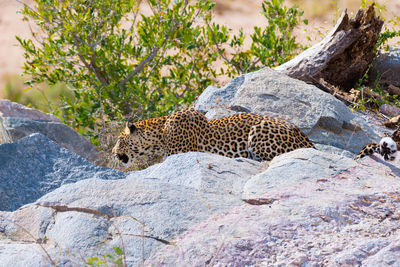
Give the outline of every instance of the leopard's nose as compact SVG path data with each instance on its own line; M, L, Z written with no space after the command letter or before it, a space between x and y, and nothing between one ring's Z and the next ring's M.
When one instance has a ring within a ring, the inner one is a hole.
M128 163L129 159L129 157L125 154L117 154L118 159L124 163L124 164Z

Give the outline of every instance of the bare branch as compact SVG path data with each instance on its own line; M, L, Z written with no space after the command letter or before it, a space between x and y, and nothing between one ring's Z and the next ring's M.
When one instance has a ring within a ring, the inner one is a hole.
M37 244L38 244L41 249L45 254L47 258L47 259L51 264L53 266L57 266L56 262L53 260L48 252L44 247L42 244L43 244L43 241L40 239L38 239L24 227L21 225L17 223L2 216L3 219L9 221L9 222L14 224L18 227L30 237Z
M152 61L157 54L161 47L158 47L156 46L145 59L140 62L132 72L127 75L124 79L120 81L119 85L122 87L125 83L138 73L142 71L144 67L148 62Z
M77 207L69 207L65 205L56 205L40 204L36 204L37 206L54 209L55 211L59 212L63 212L74 211L79 212L96 215L102 217L103 217L108 220L109 220L114 217L110 215L99 211L94 209Z
M208 22L207 25L211 33L213 41L217 49L218 54L223 58L225 62L231 65L236 67L236 68L240 70L240 72L244 72L241 66L236 63L232 60L228 59L224 54L217 41L216 40L214 33L212 30L212 29Z
M74 211L83 213L90 214L105 218L108 222L109 221L114 218L118 218L114 211L112 216L110 215L94 209L78 207L69 207L65 205L56 205L40 204L36 204L37 206L54 209L57 212L65 212ZM114 225L119 235L123 235L130 236L140 237L152 239L160 242L164 244L170 244L172 243L168 241L160 238L148 235L140 234L142 235L131 234L125 233L121 233L114 223ZM127 216L138 222L144 226L146 225L142 222L131 216ZM28 234L34 238L31 234L27 231Z
M81 42L85 44L91 48L92 53L90 63L88 62L82 54L78 53L78 56L79 58L88 70L93 72L96 76L103 86L107 86L109 84L107 80L102 74L95 62L95 55L93 46L91 46L82 41L79 37L78 38L74 32L73 34L73 38L76 46L77 46L78 49L80 46L79 42Z
M164 40L161 46L156 46L145 59L140 62L132 72L127 75L124 79L119 82L119 86L121 87L125 85L132 77L143 70L146 64L154 59L159 51L166 43L169 39L171 34L172 33L178 28L179 24L180 23L175 22L175 23L171 30L165 35Z
M130 79L138 73L142 71L146 64L154 59L158 53L161 48L166 44L170 37L172 33L176 31L176 30L180 24L175 21L174 25L170 31L164 36L164 40L161 46L156 46L145 59L140 62L132 72L127 75L124 79L119 82L119 86L121 87L127 83ZM187 6L190 2L186 0L183 7L183 10L186 10ZM193 22L197 17L200 13L200 9L194 17L192 21ZM152 10L153 13L157 12L153 9L153 7L149 3L149 6ZM136 21L136 16L135 19Z

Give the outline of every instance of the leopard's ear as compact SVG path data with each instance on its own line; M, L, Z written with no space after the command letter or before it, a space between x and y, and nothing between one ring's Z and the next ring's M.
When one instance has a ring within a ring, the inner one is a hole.
M136 127L134 124L128 121L126 124L125 131L125 133L129 135L129 134L131 135L135 133L137 128Z

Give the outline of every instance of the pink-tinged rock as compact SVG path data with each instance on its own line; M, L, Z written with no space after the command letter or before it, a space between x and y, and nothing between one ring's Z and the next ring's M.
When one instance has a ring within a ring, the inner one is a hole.
M53 122L61 122L59 118L51 114L41 112L41 111L26 107L26 106L16 103L6 99L0 99L0 116L5 117L12 117L25 118L33 120Z
M400 170L398 166L373 158L367 158L357 164L330 176L320 177L309 177L297 179L281 175L282 180L289 178L293 182L271 187L259 198L265 201L266 205L251 205L247 203L195 225L175 240L172 245L168 245L154 253L146 262L145 266L311 266L400 266ZM297 151L295 157L307 165L313 150L307 150L302 157ZM325 167L321 161L321 168L337 168L326 161ZM287 168L291 168L292 162L288 153ZM251 202L258 199L245 199ZM266 202L268 198L272 202Z

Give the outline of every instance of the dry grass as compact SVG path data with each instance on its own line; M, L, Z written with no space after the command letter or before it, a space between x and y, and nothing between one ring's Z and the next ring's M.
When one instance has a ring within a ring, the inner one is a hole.
M103 125L98 131L99 141L100 143L99 148L102 153L102 159L100 164L107 167L119 170L125 172L144 169L155 164L159 163L163 161L163 157L159 156L144 156L136 161L133 166L127 168L121 164L121 162L113 156L111 152L117 141L118 137L120 133L124 128L124 124L120 122L112 122Z

